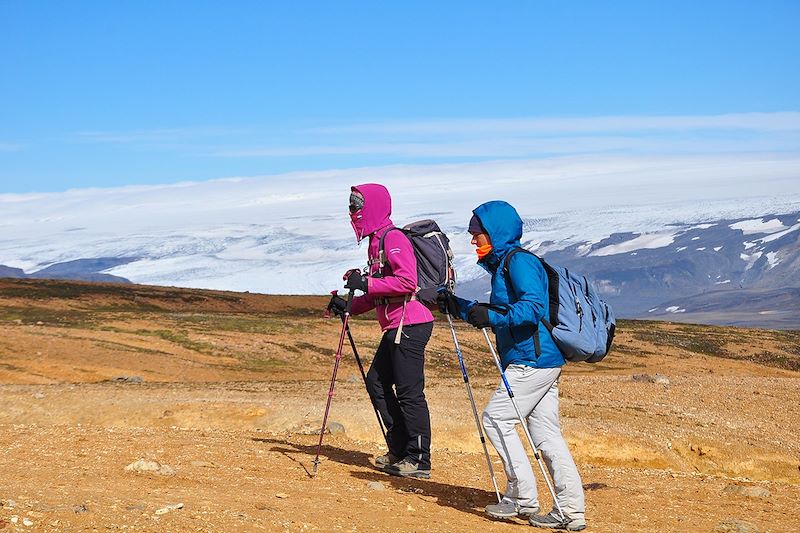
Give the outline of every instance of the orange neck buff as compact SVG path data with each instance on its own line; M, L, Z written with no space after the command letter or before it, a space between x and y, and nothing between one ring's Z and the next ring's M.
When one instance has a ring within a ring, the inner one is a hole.
M482 259L491 252L493 248L491 244L486 244L484 245L476 248L476 253L478 257L479 260Z

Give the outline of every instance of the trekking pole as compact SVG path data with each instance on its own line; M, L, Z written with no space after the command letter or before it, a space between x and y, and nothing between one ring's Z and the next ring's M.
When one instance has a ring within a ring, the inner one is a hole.
M486 328L481 328L498 369L507 392L519 420L536 459L542 472L543 477L549 489L562 521L566 521L563 511L558 501L553 487L546 471L540 455L533 441L532 437L515 401L513 392L506 378L505 374L494 346L489 336Z
M346 328L347 335L363 380L366 389L367 385L366 376L363 365L357 351L355 343L348 324ZM372 396L369 394L369 390L367 390L369 398L375 412L384 440L388 446L388 441L384 424L380 413L372 400Z
M472 410L477 428L479 437L482 444L484 453L486 458L487 464L497 498L499 504L502 502L493 467L488 451L482 427L479 420L472 390L469 380L462 353L459 345L451 316L447 309L445 313L449 324L453 340L455 349L459 362L463 378L471 405Z
M354 293L354 289L350 289L348 295L345 309L342 320L342 328L335 357L335 361L329 388L327 401L324 415L320 432L319 441L315 458L313 462L312 477L315 476L320 462L319 458L328 416L331 403L334 392L335 380L343 350L344 340L351 308Z
M366 389L377 418L382 435L388 447L388 441L384 424L380 413L372 400L372 396L369 393L366 376L362 362L360 358L348 323L346 328L346 332L358 367L360 371ZM325 318L329 318L331 310L330 306L326 313ZM338 296L338 291L332 291L331 296ZM340 318L344 319L343 315L340 315Z

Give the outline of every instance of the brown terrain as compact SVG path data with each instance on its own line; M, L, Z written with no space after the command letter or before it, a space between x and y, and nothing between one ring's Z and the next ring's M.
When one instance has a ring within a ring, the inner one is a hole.
M33 280L0 280L0 531L288 531L507 532L532 530L525 522L488 520L481 509L495 498L446 321L438 321L427 354L427 390L433 425L433 476L431 480L395 479L373 468L371 460L386 450L351 351L346 344L331 410L331 434L326 434L318 474L310 478L341 323L321 318L325 297L270 296L156 287ZM621 321L614 351L601 364L568 364L562 379L561 420L586 488L588 532L800 531L800 333L638 321ZM479 411L499 382L481 333L460 322L457 328ZM361 358L368 364L380 333L373 319L358 316L351 324ZM132 472L125 468L141 459L155 462L156 472ZM492 454L501 489L505 482L499 458ZM541 504L549 509L549 497L540 477Z

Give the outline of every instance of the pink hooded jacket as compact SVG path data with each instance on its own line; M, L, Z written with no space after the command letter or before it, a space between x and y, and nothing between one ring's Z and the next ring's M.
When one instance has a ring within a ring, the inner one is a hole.
M401 319L404 326L434 321L431 311L420 302L410 299L417 289L417 266L416 259L410 240L400 231L387 231L394 226L390 219L391 211L391 199L387 189L380 184L362 184L350 188L364 196L364 207L351 215L351 222L359 243L364 237L369 236L368 257L370 261L368 284L368 294L353 298L351 314L357 315L375 308L377 317L383 331L399 327ZM379 256L380 237L387 232L384 241L385 262L383 268L383 277L371 277L380 271ZM380 302L386 298L400 301ZM400 299L408 296L405 303Z

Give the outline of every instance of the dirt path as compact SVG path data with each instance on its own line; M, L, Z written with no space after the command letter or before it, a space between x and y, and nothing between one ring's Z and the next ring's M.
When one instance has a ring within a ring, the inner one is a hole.
M437 326L428 350L426 370L433 431L433 480L394 479L371 467L373 457L386 451L351 354L343 359L331 416L346 432L326 436L318 477L309 478L330 375L337 323L318 318L323 298L292 299L198 291L0 281L0 531L305 531L490 532L530 531L525 523L490 521L481 510L495 498L447 328ZM614 354L599 365L567 365L560 385L562 424L585 484L589 532L800 531L800 409L799 334L644 322L622 323ZM478 332L459 324L458 333L480 410L497 385L497 376ZM354 320L353 332L366 365L377 340L376 327L368 320ZM124 469L141 458L165 465L161 473L135 473ZM505 483L498 457L492 456L501 487ZM544 489L541 503L550 505Z

